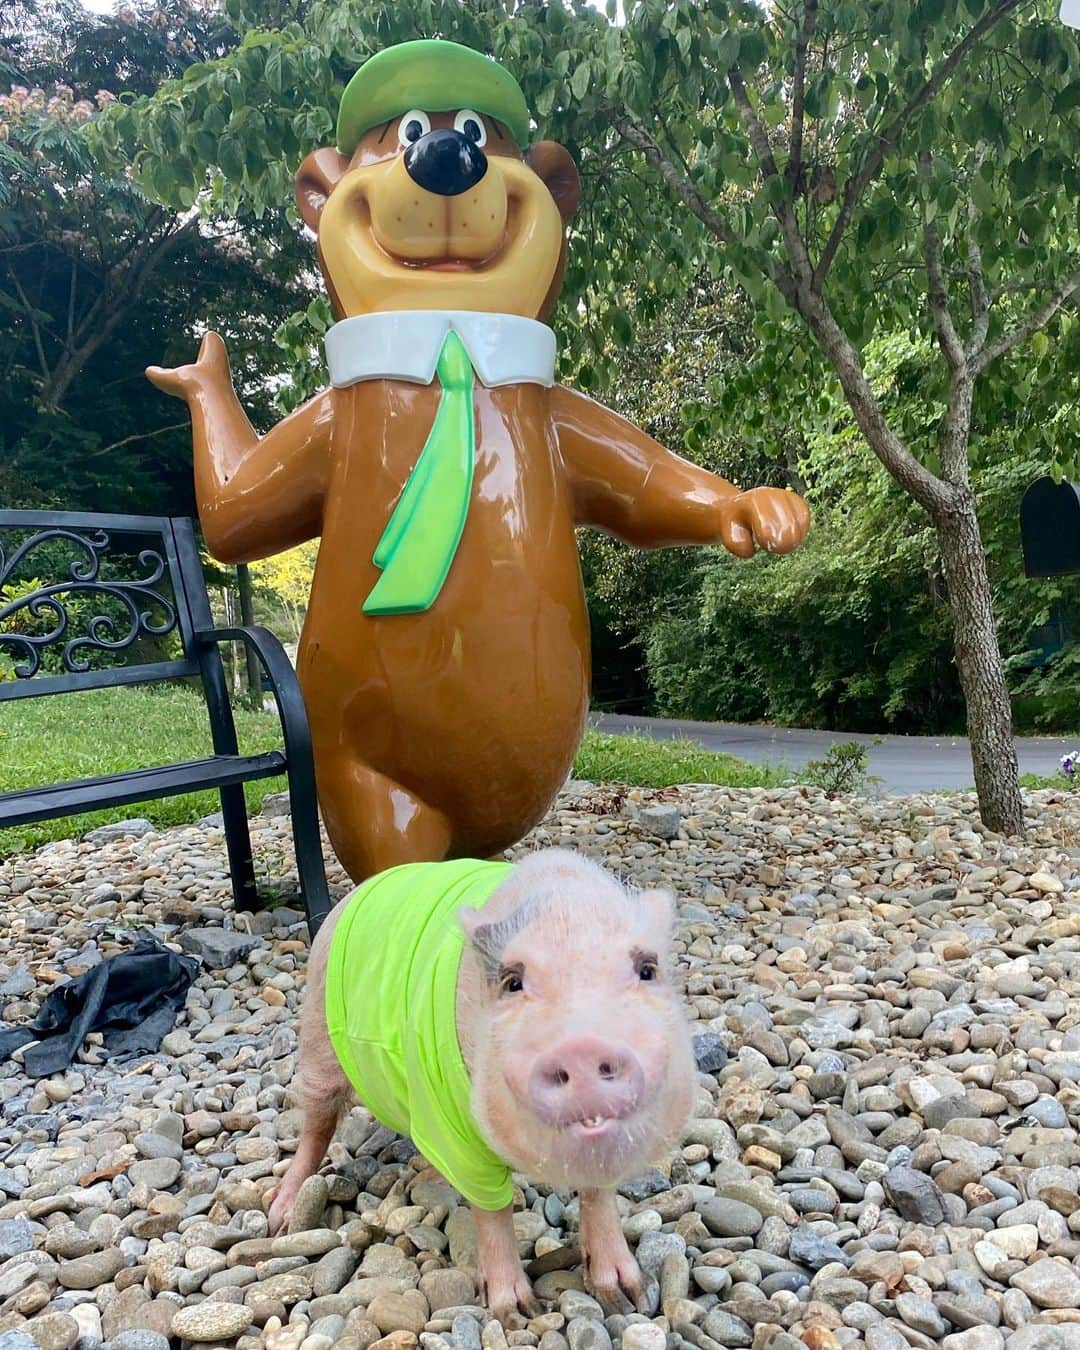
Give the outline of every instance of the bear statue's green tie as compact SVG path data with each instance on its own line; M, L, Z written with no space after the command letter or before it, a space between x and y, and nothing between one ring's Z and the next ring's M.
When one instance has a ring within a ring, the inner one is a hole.
M442 389L433 425L419 457L374 552L373 562L383 572L362 606L367 615L385 615L423 612L433 604L448 574L464 528L471 495L474 468L475 438L472 366L463 342L453 330L445 338L435 369Z

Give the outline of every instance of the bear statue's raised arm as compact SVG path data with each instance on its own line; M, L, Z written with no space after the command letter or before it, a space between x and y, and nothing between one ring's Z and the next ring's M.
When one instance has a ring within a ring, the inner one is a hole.
M196 489L201 524L210 552L225 563L255 561L318 536L322 532L323 509L328 482L333 406L330 391L322 391L259 438L233 390L226 348L219 335L210 331L203 340L196 363L174 369L149 367L146 374L160 390L186 400L192 419Z

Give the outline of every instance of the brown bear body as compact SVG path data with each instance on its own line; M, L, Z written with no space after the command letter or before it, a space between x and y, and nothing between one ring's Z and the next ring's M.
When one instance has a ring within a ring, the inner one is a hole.
M473 501L455 561L436 606L422 614L368 617L360 607L379 576L370 558L386 522L385 504L398 496L432 419L436 390L382 380L335 391L334 443L318 561L297 665L309 712L328 830L351 876L364 876L402 858L385 851L380 805L396 797L399 812L408 793L435 835L445 831L447 856L489 856L513 844L541 818L568 772L583 727L589 689L589 631L574 532L573 503L547 413L548 391L536 385L476 390L476 453Z
M809 511L795 494L767 487L746 492L673 454L602 405L549 381L548 371L514 368L514 342L506 343L513 383L473 382L473 476L463 533L436 599L417 612L369 614L363 608L381 574L372 557L431 432L442 389L380 371L326 390L259 438L234 394L224 344L208 333L194 365L147 372L160 388L186 399L192 415L198 509L210 552L223 562L251 561L322 536L297 663L311 725L320 803L334 849L355 881L399 863L497 854L521 838L545 813L569 771L588 707L589 630L575 538L576 526L594 525L638 546L721 543L740 556L795 548L807 532ZM577 204L579 177L566 150L548 141L532 145L525 156L504 125L482 114L434 110L365 131L349 155L325 148L310 154L297 175L297 206L318 237L320 261L338 316L384 315L405 326L410 312L505 316L537 326L553 305L565 264L565 226ZM481 172L466 191L422 187L405 151L440 139L461 146ZM360 355L382 361L383 337L359 337ZM485 138L486 154L466 146L458 122Z

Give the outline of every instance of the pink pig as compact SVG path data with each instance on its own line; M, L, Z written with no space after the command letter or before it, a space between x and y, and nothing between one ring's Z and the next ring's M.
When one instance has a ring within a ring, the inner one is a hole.
M610 1310L623 1306L622 1291L644 1308L643 1277L622 1233L613 1190L619 1181L642 1172L676 1142L691 1112L696 1077L688 1026L666 973L672 926L672 897L661 891L631 891L599 867L566 851L546 849L513 866L478 863L420 864L382 874L382 915L378 889L364 899L367 884L332 912L313 943L300 1030L300 1091L305 1118L297 1152L271 1204L271 1231L287 1225L301 1183L320 1167L342 1112L360 1095L369 1110L391 1128L410 1133L422 1152L470 1201L476 1223L480 1277L492 1313L506 1323L539 1310L518 1255L510 1201L509 1168L554 1188L579 1190L581 1244L591 1288ZM460 1065L467 1121L442 1128L426 1124L432 1096L453 1095L453 1064ZM449 1016L438 1019L439 1002L430 995L436 967L451 981ZM470 1166L474 1155L505 1175L504 1191L485 1186L488 1173ZM346 952L347 926L362 918L361 939ZM476 1144L462 1163L460 1149L473 1129ZM401 959L387 955L400 942L409 948ZM434 1053L421 1053L426 1037L439 1043ZM420 896L443 893L439 908Z

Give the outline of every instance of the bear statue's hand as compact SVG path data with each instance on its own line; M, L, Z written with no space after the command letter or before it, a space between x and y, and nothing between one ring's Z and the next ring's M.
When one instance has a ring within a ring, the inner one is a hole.
M763 487L739 493L724 503L721 508L720 538L725 547L736 556L747 558L753 555L756 548L779 554L789 553L799 546L808 532L810 521L809 508L803 499L793 492L782 489Z
M222 383L231 384L231 379L227 352L223 339L216 333L210 330L203 339L196 362L175 368L147 367L145 372L148 379L163 392L186 400L196 391Z

